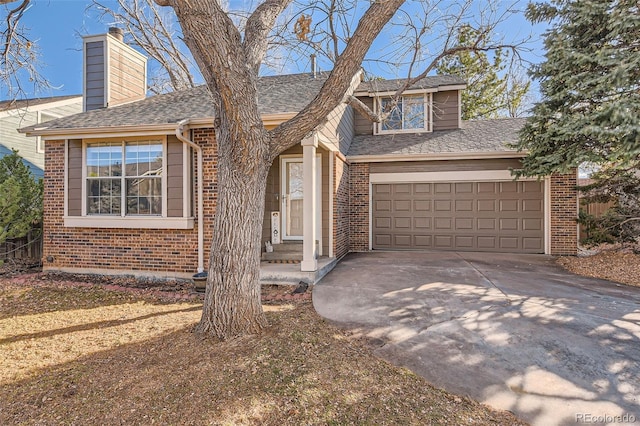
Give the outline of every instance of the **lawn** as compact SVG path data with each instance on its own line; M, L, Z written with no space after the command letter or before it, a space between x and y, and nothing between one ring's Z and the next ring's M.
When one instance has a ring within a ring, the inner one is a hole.
M63 282L44 275L33 274L0 279L0 424L100 424L104 425L211 424L523 424L509 413L496 411L468 399L435 388L406 369L395 367L373 356L368 341L353 336L327 323L315 313L309 296L291 300L280 300L289 289L271 287L263 289L264 305L270 325L263 334L222 342L192 333L192 327L200 319L201 297L139 290L117 290L94 284Z

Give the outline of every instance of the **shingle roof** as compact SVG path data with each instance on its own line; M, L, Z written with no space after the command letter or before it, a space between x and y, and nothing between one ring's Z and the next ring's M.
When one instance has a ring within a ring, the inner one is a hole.
M198 119L214 117L214 110L211 98L205 85L194 88L150 97L140 101L113 107L85 112L37 125L38 128L46 127L50 129L68 129L149 125L173 123L185 118ZM300 110L309 103L318 92L329 74L319 72L315 78L309 73L289 75L261 77L258 84L259 98L259 110L261 114L294 113ZM33 129L34 126L23 130Z
M76 98L81 97L81 95L65 95L63 96L57 96L41 98L10 100L0 101L0 112L5 111L16 109L20 109L55 102Z
M440 76L427 76L409 87L409 89L431 89L443 86L466 85L466 81L458 76L446 75ZM394 79L392 80L379 80L363 81L356 90L356 94L363 92L390 92L395 91L401 87L406 81L406 79Z
M356 136L350 146L347 156L352 157L358 156L385 155L392 156L397 155L454 153L471 152L517 152L505 144L516 142L518 138L518 133L525 123L526 119L496 119L492 120L462 121L462 129L413 134L405 133L382 135L366 135Z
M154 96L143 100L123 105L81 113L25 128L20 130L27 131L42 127L49 130L62 129L102 128L164 124L176 122L186 118L197 119L214 118L213 104L206 87L203 85L196 88ZM258 84L259 98L259 112L263 114L296 113L306 106L317 94L328 77L328 72L319 72L315 78L309 73L261 77ZM426 77L413 87L431 88L443 85L461 84L465 82L458 77L446 76ZM370 88L372 84L380 90L394 90L403 80L381 81L363 82L358 90Z

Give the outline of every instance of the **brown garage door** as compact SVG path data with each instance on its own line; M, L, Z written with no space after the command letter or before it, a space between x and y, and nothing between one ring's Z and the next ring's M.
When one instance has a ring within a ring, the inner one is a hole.
M373 185L372 214L373 249L423 249L533 253L544 253L544 228L543 189L542 182L534 181L503 182L453 182L378 184Z

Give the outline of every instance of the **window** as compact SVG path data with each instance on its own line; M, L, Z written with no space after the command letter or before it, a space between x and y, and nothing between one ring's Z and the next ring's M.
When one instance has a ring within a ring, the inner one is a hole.
M379 98L379 104L380 111L387 111L391 110L386 120L376 126L377 133L396 132L427 131L431 131L430 114L431 109L430 106L431 98L430 94L422 94L418 95L410 95L402 96L396 105L392 106L391 97Z
M133 142L103 142L86 144L86 209L87 215L103 215L124 216L147 215L162 216L162 184L164 144L160 141L137 141Z

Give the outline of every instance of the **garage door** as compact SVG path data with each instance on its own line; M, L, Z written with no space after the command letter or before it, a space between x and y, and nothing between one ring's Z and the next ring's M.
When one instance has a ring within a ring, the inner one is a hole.
M442 250L544 253L544 232L543 183L536 181L503 182L453 182L374 184L372 203L372 241L374 249L433 249Z

